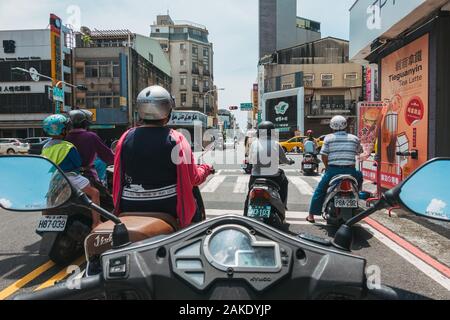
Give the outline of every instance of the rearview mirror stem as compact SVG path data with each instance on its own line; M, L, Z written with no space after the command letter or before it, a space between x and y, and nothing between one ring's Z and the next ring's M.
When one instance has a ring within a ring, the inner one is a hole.
M78 204L89 209L92 209L96 211L103 217L114 222L116 225L122 223L120 219L106 210L104 209L92 202L90 198L84 193L80 190L76 190L75 201Z

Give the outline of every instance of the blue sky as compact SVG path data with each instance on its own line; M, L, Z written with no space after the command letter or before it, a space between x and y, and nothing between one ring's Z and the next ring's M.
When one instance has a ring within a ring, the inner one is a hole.
M163 14L168 10L174 20L188 20L205 25L210 31L210 40L214 45L214 68L215 84L227 89L219 94L219 107L224 107L250 101L251 85L256 81L257 71L258 47L258 0L133 0L126 1L108 0L14 0L0 0L0 29L34 29L47 27L50 12L57 14L66 22L71 14L67 11L73 5L80 7L81 25L99 29L127 29L147 36L150 31L150 26L156 19L156 15ZM355 0L298 0L298 15L322 22L322 36L332 36L349 39L349 9ZM239 119L246 119L240 114Z

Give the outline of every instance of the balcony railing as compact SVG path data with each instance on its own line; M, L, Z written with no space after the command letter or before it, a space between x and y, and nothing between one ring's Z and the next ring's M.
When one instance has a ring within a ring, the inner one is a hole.
M356 116L357 108L357 102L353 100L333 101L327 101L313 100L305 103L305 112L306 116L328 116L333 117L331 116L339 115Z
M203 69L203 75L206 76L210 76L211 74L209 70L207 70Z
M200 90L199 86L197 86L193 85L192 87L192 91L199 92Z
M195 74L199 75L200 73L198 68L193 68L192 70L192 74Z

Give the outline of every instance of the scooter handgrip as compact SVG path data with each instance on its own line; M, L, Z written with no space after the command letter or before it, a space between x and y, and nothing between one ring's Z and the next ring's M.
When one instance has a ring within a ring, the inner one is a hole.
M87 300L102 297L104 293L103 283L101 275L98 275L76 280L65 281L53 286L36 292L18 295L13 300Z

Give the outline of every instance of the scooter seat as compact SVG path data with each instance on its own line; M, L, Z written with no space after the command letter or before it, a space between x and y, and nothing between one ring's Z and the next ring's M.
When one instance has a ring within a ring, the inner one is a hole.
M155 217L155 213L130 213L127 215L121 215L120 219L127 229L129 234L130 241L133 243L145 240L156 236L174 233L177 230L169 223L160 218ZM112 221L108 221L97 226L85 240L85 248L88 258L97 255L99 255L112 248L112 235L115 225ZM161 215L162 217L162 214L156 214L156 216Z

